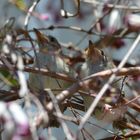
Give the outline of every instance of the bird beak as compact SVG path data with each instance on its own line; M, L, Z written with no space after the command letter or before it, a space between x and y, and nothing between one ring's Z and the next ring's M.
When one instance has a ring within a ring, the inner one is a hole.
M38 43L40 48L40 52L41 51L45 53L49 52L48 51L48 48L44 46L48 46L47 45L49 42L49 38L45 35L35 28L33 29L35 34L37 38Z
M48 43L49 42L49 38L35 28L33 29L36 35L38 42L42 44L44 43Z

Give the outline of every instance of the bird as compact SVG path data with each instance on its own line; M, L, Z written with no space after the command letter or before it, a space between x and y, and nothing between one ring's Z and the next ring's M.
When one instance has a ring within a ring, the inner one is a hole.
M60 44L55 37L41 33L38 29L34 29L34 32L36 36L38 44L39 50L40 51L36 52L36 57L35 55L33 67L41 68L46 69L51 72L58 73L66 74L70 76L71 75L72 77L75 73L74 70L70 69L69 66L69 64L68 66L60 55L59 56L61 50L61 46ZM29 86L32 91L38 96L41 102L45 105L51 100L49 96L45 91L44 93L44 89L51 89L52 93L56 96L58 94L63 90L67 88L71 83L67 81L55 78L53 78L49 76L45 76L40 73L36 74L34 73L30 73L29 78ZM65 109L66 108L62 106L64 105L60 105L60 108L63 113Z
M67 65L63 59L59 54L59 51L61 51L61 46L60 44L55 37L51 36L46 36L42 33L36 29L34 29L35 34L36 34L39 47L39 52L37 52L37 55L34 62L34 66L37 67L46 69L50 71L51 72L67 74L70 76L73 76L74 72L75 71L71 69L70 70L69 65ZM56 90L58 89L58 91L53 91L55 95L59 93L62 89L67 87L71 84L69 82L59 79L46 76L40 74L36 75L37 74L32 74L29 76L30 86L31 86L33 90L38 91L42 88L48 88Z
M89 42L88 46L85 50L85 61L81 66L79 71L79 77L82 79L98 72L102 72L100 71L111 69L116 67L111 59L110 59L105 55L104 51L97 48L96 44L89 40ZM112 86L112 90L109 97L104 97L105 100L98 103L92 116L95 116L96 119L101 120L104 122L112 122L116 119L120 119L118 118L121 117L121 113L124 113L123 108L118 108L112 109L112 100L113 100L111 96L113 95L116 99L115 99L116 101L114 102L117 102L120 96L120 90L121 80L120 82L117 78L116 80L117 82L114 81L113 85L110 86ZM90 86L86 89L84 89L89 95L92 94L98 94L98 93L102 87L107 81L107 79L102 79L99 77L95 79L95 80L92 84L87 86ZM90 96L85 96L82 94L83 99L84 103L85 111L87 111L91 104L94 100L94 98ZM104 95L107 96L107 95L108 94ZM117 116L114 116L115 115Z
M68 72L68 68L62 59L56 54L61 48L60 44L58 42L54 37L50 36L45 36L40 32L36 29L34 29L34 30L36 34L39 47L39 52L36 53L34 64L35 67L47 69L52 72L66 73ZM60 79L59 81L54 78L50 78L49 76L44 76L40 74L39 75L33 74L31 74L29 78L30 84L33 90L34 89L36 91L40 90L42 88L60 88L60 87L62 84ZM65 84L64 82L63 84ZM54 85L55 83L55 87ZM33 81L35 82L32 82Z

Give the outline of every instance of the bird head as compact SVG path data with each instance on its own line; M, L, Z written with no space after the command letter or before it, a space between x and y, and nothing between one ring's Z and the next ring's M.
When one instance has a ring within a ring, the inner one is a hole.
M96 63L106 61L106 56L105 56L103 51L96 48L95 44L90 40L89 43L88 48L85 49L85 52L86 58L90 60L93 64Z
M42 33L36 29L34 27L34 31L36 35L39 47L39 49L40 51L45 53L49 52L53 52L58 51L62 48L61 47L59 43L55 37L49 35L47 36Z

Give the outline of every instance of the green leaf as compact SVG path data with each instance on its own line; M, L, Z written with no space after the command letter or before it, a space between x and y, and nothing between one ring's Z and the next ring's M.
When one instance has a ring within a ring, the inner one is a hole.
M16 79L11 75L9 71L5 70L0 70L0 80L6 84L7 85L13 87L14 86L18 86L18 82L17 79Z

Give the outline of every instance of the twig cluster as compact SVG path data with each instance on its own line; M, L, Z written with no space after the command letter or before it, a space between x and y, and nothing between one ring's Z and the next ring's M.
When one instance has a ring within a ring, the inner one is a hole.
M24 23L24 29L16 29L13 27L15 20L14 18L9 19L0 30L0 84L0 110L1 108L0 117L2 118L1 123L5 128L1 130L8 133L5 139L13 139L17 137L36 140L43 138L49 139L53 138L52 133L52 126L58 127L61 126L67 140L77 140L81 137L84 139L95 139L93 135L86 128L85 124L89 124L99 128L105 131L111 135L106 138L101 138L104 140L140 137L140 122L139 118L140 106L139 85L140 66L136 64L129 64L128 61L131 55L137 48L140 41L139 29L140 23L134 18L139 11L139 7L135 7L128 2L126 6L119 0L113 2L107 1L99 2L95 0L70 0L77 11L73 14L71 13L65 8L66 2L63 0L60 1L60 14L61 18L78 18L82 13L82 4L92 3L93 7L97 6L94 11L94 16L95 18L91 26L88 30L77 26L51 25L47 27L43 27L29 30L28 27L31 17L37 15L35 9L41 0L37 0L29 8L22 10L27 15ZM131 39L133 42L125 56L116 67L110 67L100 70L101 61L100 63L93 63L97 58L97 53L101 52L100 54L103 58L103 65L105 64L105 60L114 62L112 60L106 59L102 51L98 51L105 48L115 48L117 52L121 47L125 47L124 39ZM65 29L83 33L85 33L77 43L79 48L72 44L63 44L57 41L55 37L49 36L41 32L49 30L52 31L58 29ZM101 123L108 114L116 119L112 119L109 123L119 130L117 134L114 130L108 130L99 125L89 122L90 116L95 121L95 112L100 103L104 105L99 109L103 113ZM92 47L89 45L86 50L80 49L80 43L89 36L98 36L98 41L93 42ZM92 63L93 67L91 65L86 69L92 69L97 64L99 69L95 72L89 74L84 77L82 74L87 72L81 72L83 67L87 66L89 58ZM39 128L46 128L48 133L47 136L43 136L43 133L39 134ZM67 122L77 125L76 133L72 131ZM42 79L47 79L47 78L54 82L53 87L48 87L49 82ZM92 100L91 104L87 107L85 102L85 98ZM17 108L17 114L21 115L21 120L17 118L14 111ZM65 115L65 109L72 113L72 115ZM23 42L30 44L28 47L22 47ZM64 67L61 71L60 61L64 62ZM118 81L122 85L118 87L113 87ZM56 58L56 61L51 62L50 56ZM105 18L109 19L108 26L105 23ZM29 77L34 76L34 80L31 82ZM45 57L48 59L46 64L43 59ZM56 65L55 69L54 71L50 68ZM80 114L80 111L84 112L84 116ZM6 108L6 114L2 111ZM33 38L32 33L37 36ZM35 106L35 113L32 111ZM125 78L121 81L117 79ZM8 129L9 122L11 128ZM55 64L59 61L60 65ZM37 82L39 86L35 86ZM118 93L117 97L114 93ZM53 46L53 49L48 49ZM97 52L92 50L97 49ZM106 108L105 113L103 108ZM91 57L87 55L92 54ZM102 26L104 23L104 29ZM43 85L46 82L46 86Z

